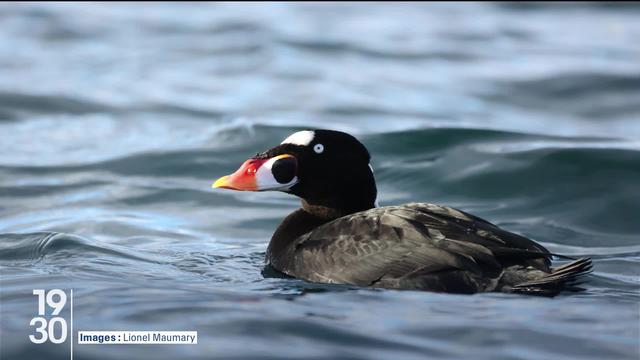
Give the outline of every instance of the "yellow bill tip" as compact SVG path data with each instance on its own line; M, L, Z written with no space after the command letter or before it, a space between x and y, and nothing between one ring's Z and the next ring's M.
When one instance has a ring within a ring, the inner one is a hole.
M219 188L224 187L229 177L228 175L226 176L224 176L218 179L212 184L212 188Z

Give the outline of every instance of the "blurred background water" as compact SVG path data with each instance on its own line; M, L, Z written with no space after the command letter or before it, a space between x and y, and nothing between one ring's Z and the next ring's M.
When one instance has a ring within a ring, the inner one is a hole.
M68 359L68 345L32 345L27 338L37 305L32 288L74 288L74 330L198 330L199 345L75 345L77 359L217 358L372 359L472 358L477 359L636 359L640 358L640 7L636 4L404 3L348 4L337 3L193 4L2 3L0 15L0 359ZM548 299L500 294L468 296L327 286L262 275L264 251L272 233L284 216L298 207L298 200L279 193L240 193L210 190L211 180L233 171L250 155L275 145L291 133L306 128L334 128L356 134L371 150L382 206L420 200L459 207L545 244L553 252L594 258L595 270L586 292Z

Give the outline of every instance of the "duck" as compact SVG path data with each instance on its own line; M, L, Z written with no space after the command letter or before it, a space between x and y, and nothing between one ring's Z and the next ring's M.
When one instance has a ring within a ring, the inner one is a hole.
M214 181L212 188L240 191L279 191L301 198L301 207L285 217L273 234L266 251L266 264L284 275L316 283L343 284L359 287L411 290L464 294L495 292L555 296L564 291L581 291L582 277L591 271L592 263L590 258L573 258L551 253L542 245L521 235L502 229L486 220L452 207L421 202L379 207L377 201L377 189L369 151L358 139L347 133L334 130L316 129L297 131L276 146L250 157L235 172ZM552 269L551 261L554 256L574 260Z

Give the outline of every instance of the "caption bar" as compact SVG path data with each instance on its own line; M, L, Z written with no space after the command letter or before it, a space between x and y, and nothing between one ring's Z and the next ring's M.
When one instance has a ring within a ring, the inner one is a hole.
M188 345L197 344L197 331L78 331L78 344L190 344Z

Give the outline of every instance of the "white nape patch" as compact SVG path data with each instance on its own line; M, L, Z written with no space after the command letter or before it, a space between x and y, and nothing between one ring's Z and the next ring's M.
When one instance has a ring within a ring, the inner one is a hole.
M376 195L376 198L374 202L374 205L377 209L377 207L381 207L380 206ZM372 166L370 165L372 164L368 164L369 167L372 173L373 176L374 174L374 170ZM374 177L374 182L375 180L375 175Z
M304 146L308 146L313 140L315 136L315 131L306 130L304 131L300 131L293 134L286 138L281 144L290 144Z

